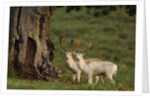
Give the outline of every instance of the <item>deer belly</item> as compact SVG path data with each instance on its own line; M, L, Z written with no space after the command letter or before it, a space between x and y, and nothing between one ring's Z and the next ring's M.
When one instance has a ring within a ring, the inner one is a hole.
M99 66L95 66L91 64L90 66L87 66L85 72L88 74L92 73L94 75L98 75L103 73L103 71Z
M91 65L91 68L90 68L93 72L92 71L93 75L98 75L104 72L100 65L96 64Z
M97 69L93 70L93 75L100 75L104 73L101 69Z

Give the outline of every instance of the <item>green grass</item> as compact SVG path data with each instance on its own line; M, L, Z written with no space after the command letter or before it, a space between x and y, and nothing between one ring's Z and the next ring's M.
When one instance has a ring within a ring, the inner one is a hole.
M118 86L117 88L117 86L112 84L107 78L105 82L103 85L100 81L98 84L87 84L86 81L82 81L82 83L80 83L80 84L76 82L74 83L71 82L67 80L68 81L64 80L66 81L59 81L55 80L54 82L48 82L37 80L39 81L33 80L35 81L31 80L23 80L15 78L8 78L8 83L7 88L10 89L30 89L35 90L33 89L44 90L117 90L122 86Z
M95 17L87 13L85 8L79 11L71 11L71 13L66 13L65 11L65 7L61 8L56 8L50 20L50 26L49 30L50 32L49 36L52 41L55 45L56 50L54 51L55 55L54 61L52 62L62 70L63 80L61 81L55 80L52 83L48 82L41 81L23 80L11 77L8 78L8 88L11 89L38 89L61 90L130 90L134 90L134 83L135 61L135 16L128 16L126 13L124 8L117 9L117 11L112 12L107 16L105 16ZM91 85L87 84L87 76L83 74L81 78L81 82L80 84L76 83L72 84L72 74L70 70L69 70L65 61L65 55L63 54L61 49L59 45L59 36L62 36L61 35L65 37L63 41L64 46L68 49L71 49L70 40L74 38L75 42L76 42L79 37L81 40L81 50L86 49L88 45L88 41L92 41L92 46L91 51L90 49L85 57L86 58L98 58L104 60L110 61L115 63L118 65L118 69L117 76L114 78L116 82L114 86L106 77L105 79L105 83L103 84L102 85L101 81L96 85Z

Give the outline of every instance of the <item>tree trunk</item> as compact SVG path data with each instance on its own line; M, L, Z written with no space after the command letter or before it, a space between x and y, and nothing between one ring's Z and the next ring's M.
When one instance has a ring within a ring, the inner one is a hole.
M10 12L10 22L9 41L9 60L8 64L9 70L14 70L16 74L17 75L26 78L38 79L53 80L51 79L56 78L60 79L61 77L61 71L55 66L54 66L52 62L54 58L54 54L53 51L55 48L52 42L50 41L48 33L49 33L49 24L50 18L54 11L55 7L11 7Z

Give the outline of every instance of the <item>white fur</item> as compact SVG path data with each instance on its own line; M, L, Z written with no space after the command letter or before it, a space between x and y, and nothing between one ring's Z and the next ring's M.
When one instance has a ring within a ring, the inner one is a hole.
M103 73L104 74L113 82L111 83L115 83L115 81L113 79L113 75L116 75L117 71L117 65L112 63L113 62L105 61L98 60L92 59L94 60L90 59L90 61L84 60L83 56L85 55L82 53L75 53L76 55L77 60L77 64L82 71L88 76L88 83L91 84L93 83L93 81L92 77L95 76L96 78L96 83L98 82L100 75L101 77Z
M65 53L67 60L66 61L70 70L72 71L73 75L73 83L76 79L76 74L77 76L78 82L80 82L80 79L82 71L81 71L76 62L73 58L72 56L72 52L65 52Z

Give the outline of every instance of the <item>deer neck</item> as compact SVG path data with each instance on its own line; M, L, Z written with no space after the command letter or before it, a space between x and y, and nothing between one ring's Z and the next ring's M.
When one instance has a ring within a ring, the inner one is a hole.
M85 65L85 61L84 58L79 58L78 64L80 68L80 69L84 70L86 63Z
M71 64L75 62L72 56L67 56L67 62L69 66L73 65Z

